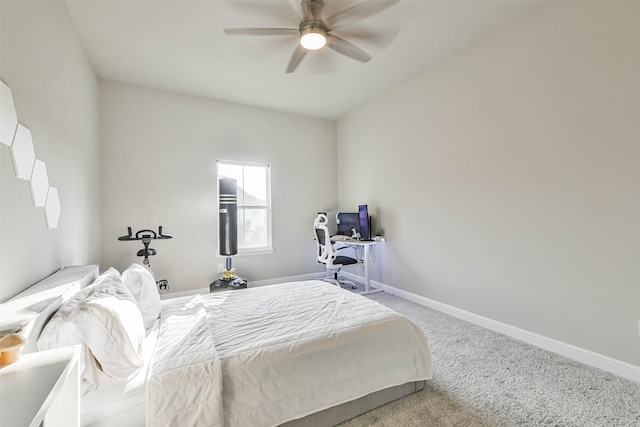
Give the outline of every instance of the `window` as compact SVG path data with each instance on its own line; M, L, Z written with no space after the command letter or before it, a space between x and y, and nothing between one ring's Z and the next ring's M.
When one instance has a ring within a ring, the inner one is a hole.
M217 165L217 172L218 178L234 178L237 182L238 254L272 253L271 240L271 213L270 190L270 166L266 164L258 164L223 161L218 160Z

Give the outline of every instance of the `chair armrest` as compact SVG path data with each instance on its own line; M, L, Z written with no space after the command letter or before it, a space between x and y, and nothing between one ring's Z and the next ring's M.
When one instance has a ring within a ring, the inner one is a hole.
M346 249L350 249L353 247L349 245L346 246L339 247L335 248L334 246L334 252L336 253Z

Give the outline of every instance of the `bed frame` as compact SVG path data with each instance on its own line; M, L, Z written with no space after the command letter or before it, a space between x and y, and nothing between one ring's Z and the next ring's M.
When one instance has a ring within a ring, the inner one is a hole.
M42 329L60 306L70 299L74 294L94 281L98 275L98 265L83 265L64 267L53 274L0 305L0 336L7 333L18 332L23 334L28 339L28 343L23 349L24 353L37 351L37 340ZM425 388L425 381L418 381L404 384L375 392L349 402L335 406L283 424L282 427L328 426L334 426L383 405L421 390Z
M416 381L378 391L349 402L326 409L299 419L282 424L283 427L303 427L334 426L386 404L424 389L425 385L425 381Z

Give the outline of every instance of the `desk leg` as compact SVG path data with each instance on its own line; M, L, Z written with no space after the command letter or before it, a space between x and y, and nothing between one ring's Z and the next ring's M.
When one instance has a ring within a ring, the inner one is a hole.
M370 245L364 245L364 259L365 281L365 292L368 293L371 291L370 284Z

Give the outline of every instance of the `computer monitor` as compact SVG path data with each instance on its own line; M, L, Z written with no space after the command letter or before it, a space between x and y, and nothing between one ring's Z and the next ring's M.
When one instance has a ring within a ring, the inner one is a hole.
M351 229L358 231L359 227L359 218L358 213L340 212L336 215L337 229L337 234L349 236L353 235Z
M371 219L368 213L368 205L359 205L358 211L360 235L362 240L371 240Z

